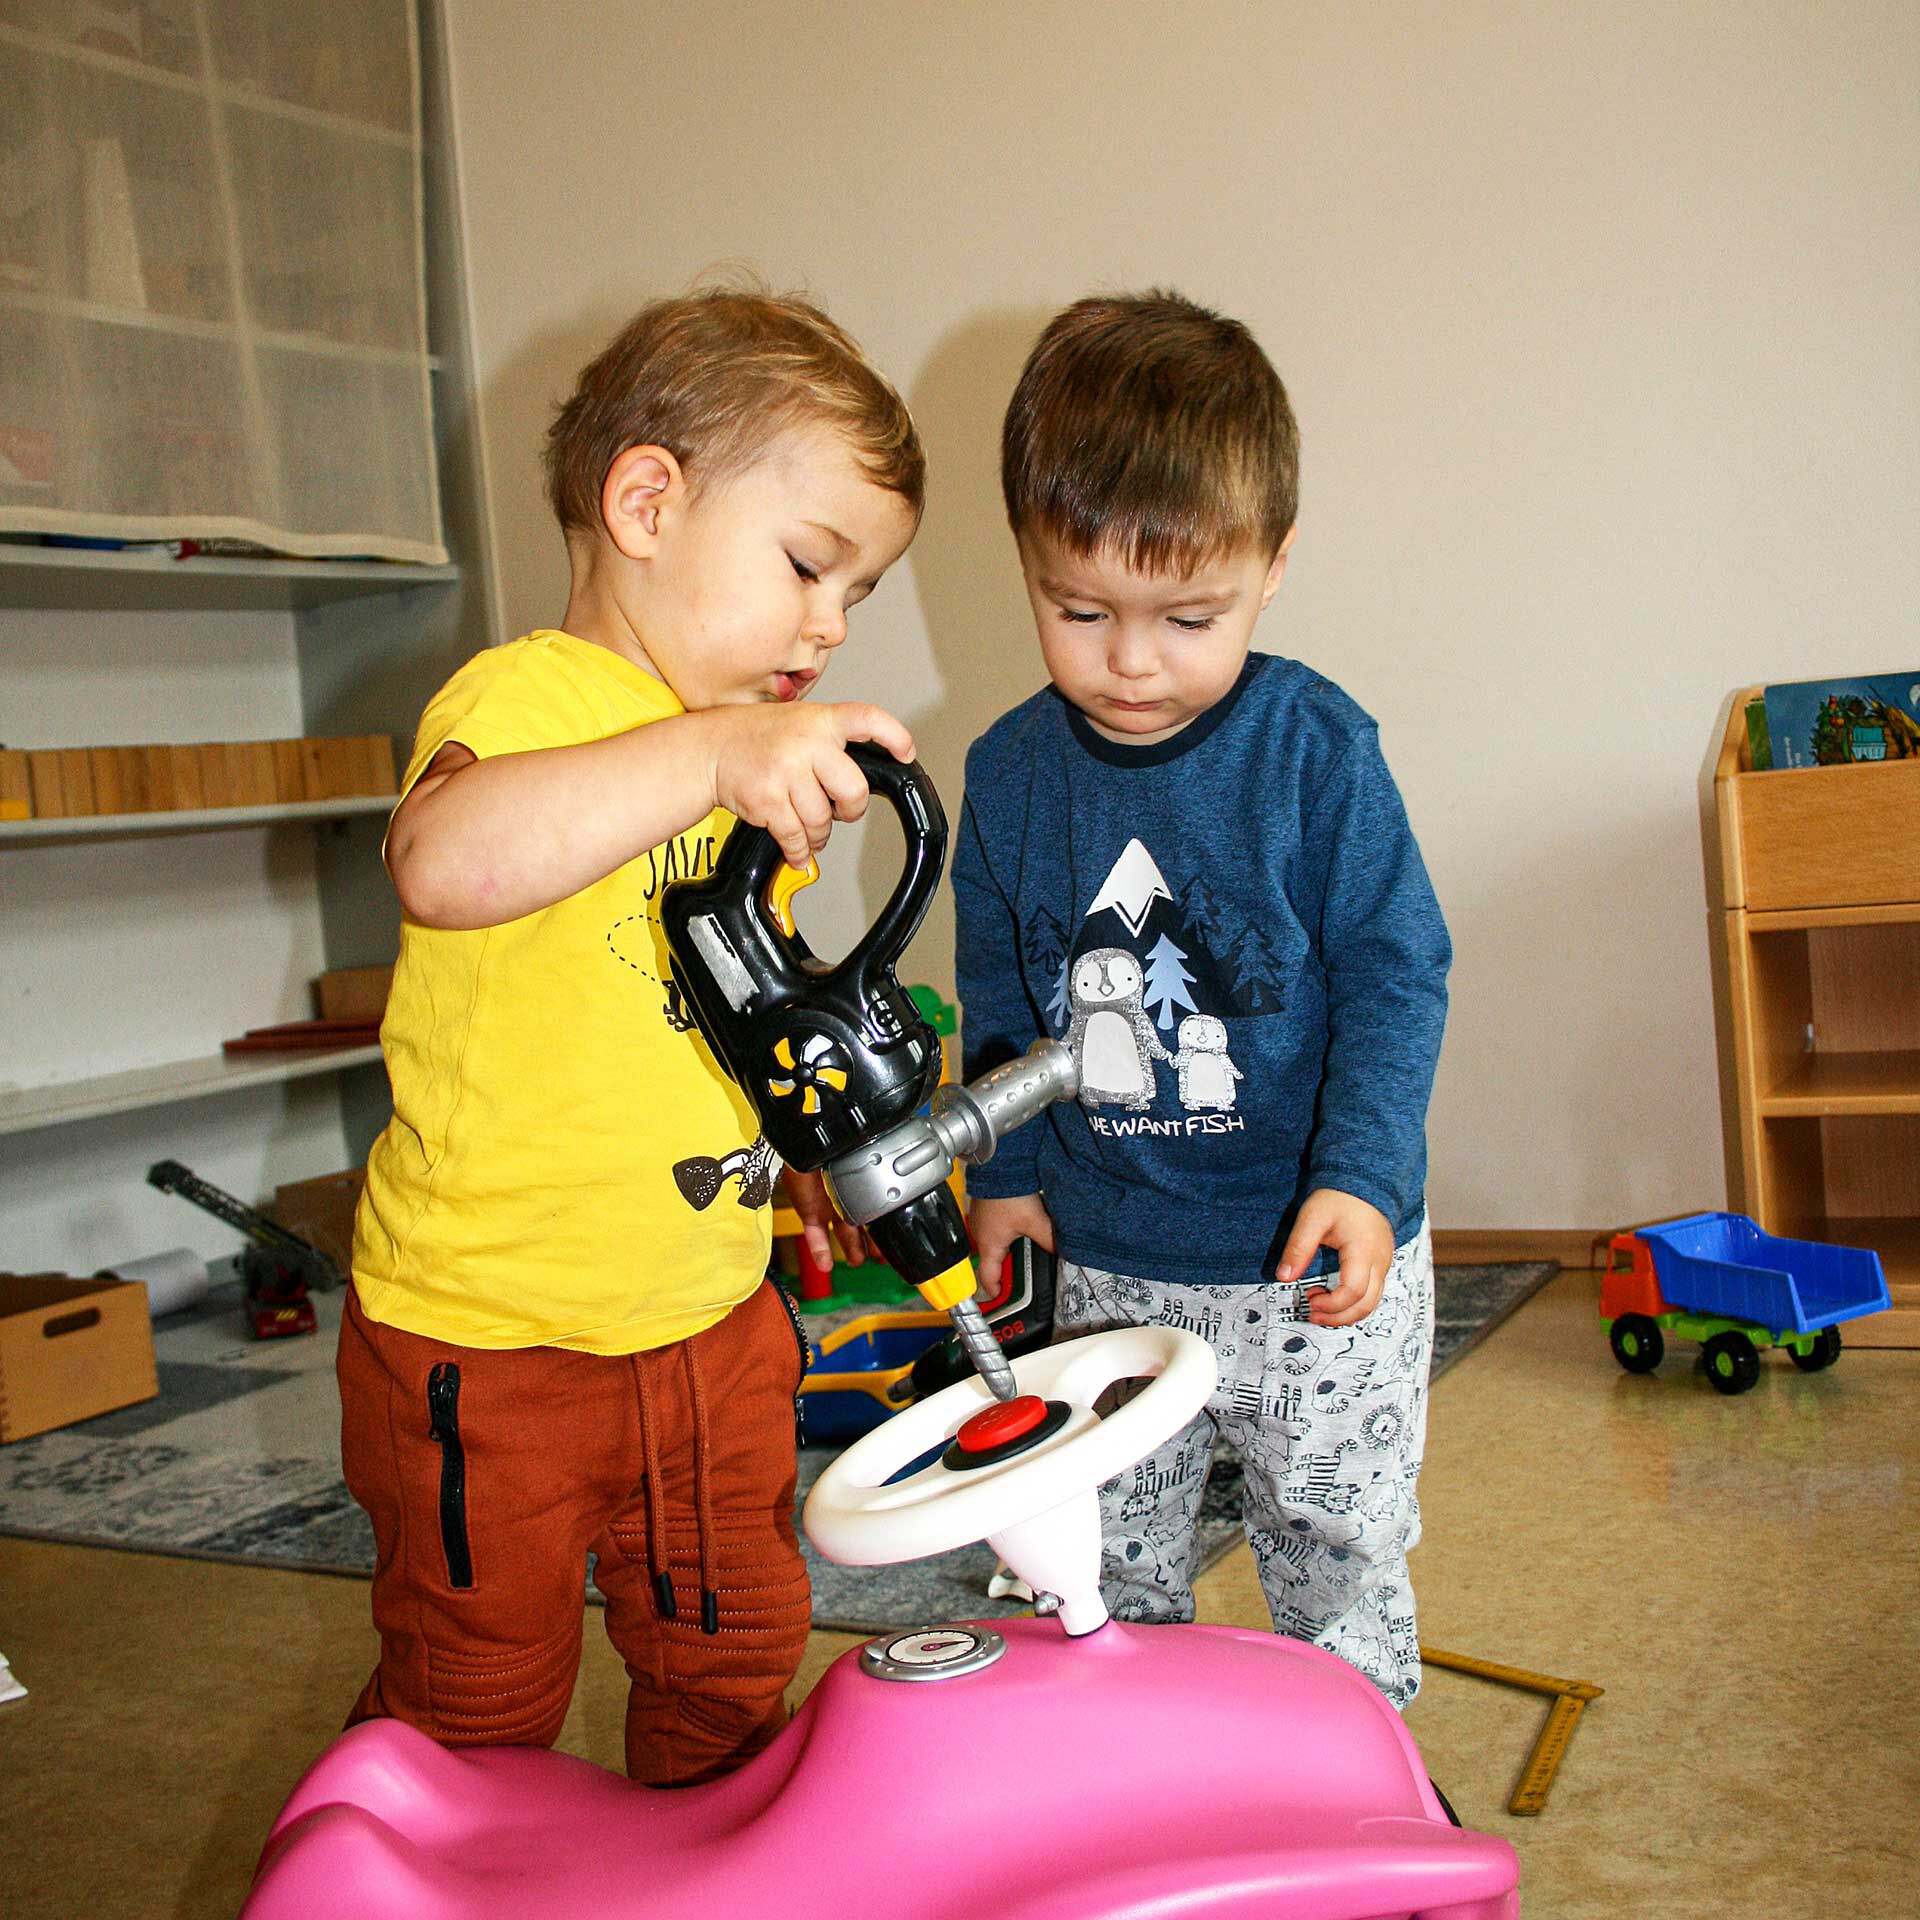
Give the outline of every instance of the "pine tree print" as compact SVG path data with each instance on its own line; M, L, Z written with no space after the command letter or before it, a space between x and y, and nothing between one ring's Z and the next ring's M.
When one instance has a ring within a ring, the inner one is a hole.
M1042 979L1049 979L1060 965L1066 954L1067 940L1059 921L1049 912L1042 911L1025 929L1022 939L1023 955L1032 973Z
M1069 956L1063 956L1058 965L1053 993L1047 1005L1047 1016L1058 1032L1064 1033L1071 1024L1070 988L1071 961Z
M1153 1012L1157 1026L1170 1030L1176 1025L1179 1011L1197 1011L1196 1003L1186 990L1194 981L1184 964L1187 955L1163 933L1148 957L1146 990L1143 1003Z
M1251 1013L1275 1012L1282 1003L1281 984L1284 964L1260 930L1252 930L1235 952L1234 996Z

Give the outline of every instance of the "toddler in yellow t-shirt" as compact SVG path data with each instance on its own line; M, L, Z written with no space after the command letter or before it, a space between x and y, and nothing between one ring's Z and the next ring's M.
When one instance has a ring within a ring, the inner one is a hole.
M649 305L585 370L549 432L546 475L571 558L571 591L562 624L480 655L428 705L384 851L406 917L383 1035L395 1115L370 1155L339 1361L347 1483L374 1520L380 1662L352 1715L395 1714L448 1743L551 1744L563 1720L579 1661L584 1557L592 1549L610 1636L630 1672L627 1769L650 1784L682 1784L727 1771L773 1737L808 1628L808 1585L793 1528L793 1405L806 1347L778 1289L765 1282L774 1158L748 1106L684 1016L656 918L665 884L708 869L735 818L766 827L799 867L870 798L845 744L866 739L911 759L908 729L876 706L805 703L861 601L914 537L923 501L922 449L902 400L827 316L800 300L714 290ZM817 1177L787 1176L816 1255L825 1257L831 1212Z

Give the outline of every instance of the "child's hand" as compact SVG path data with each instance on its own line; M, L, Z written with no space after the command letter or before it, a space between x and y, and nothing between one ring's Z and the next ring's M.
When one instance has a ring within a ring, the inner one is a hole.
M1053 1224L1039 1193L1009 1198L973 1197L968 1204L967 1220L979 1260L979 1292L988 1299L998 1292L1002 1267L1014 1240L1025 1237L1051 1252L1055 1246Z
M1338 1284L1314 1293L1307 1317L1313 1324L1332 1327L1351 1325L1369 1316L1378 1305L1394 1253L1393 1225L1380 1211L1360 1198L1336 1189L1316 1189L1303 1202L1275 1275L1283 1284L1294 1280L1310 1263L1316 1251L1323 1245L1339 1253Z
M801 1173L789 1167L782 1170L782 1178L788 1197L802 1223L802 1234L817 1265L830 1269L834 1263L834 1242L838 1244L841 1258L849 1265L864 1265L869 1255L870 1240L864 1230L845 1221L833 1206L820 1173Z
M742 820L771 832L789 865L801 870L827 842L834 820L853 821L861 818L871 797L867 782L844 748L850 740L874 741L905 763L914 757L914 743L906 725L881 708L863 703L757 705L706 709L701 717L712 728L714 787L717 804Z

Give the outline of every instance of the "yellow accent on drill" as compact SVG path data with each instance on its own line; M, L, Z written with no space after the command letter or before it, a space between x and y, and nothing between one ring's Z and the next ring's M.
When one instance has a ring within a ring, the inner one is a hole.
M798 891L819 879L817 860L810 859L804 871L783 863L769 884L766 899L767 909L780 929L789 939L796 936L797 928L792 909L792 899Z
M930 1305L944 1312L976 1292L977 1278L971 1261L964 1259L942 1273L926 1281L916 1283L917 1289Z

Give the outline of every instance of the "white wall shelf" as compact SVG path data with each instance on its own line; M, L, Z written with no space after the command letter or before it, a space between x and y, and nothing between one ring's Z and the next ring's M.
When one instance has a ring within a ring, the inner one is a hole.
M397 802L397 795L351 797L325 801L139 813L27 819L23 821L0 821L0 852L12 847L226 831L270 825L318 823L389 812Z
M232 344L244 338L274 349L391 366L415 367L422 357L412 349L339 340L325 334L277 330L256 326L243 330L228 320L169 313L155 309L121 306L59 294L30 290L0 289L0 307L60 315L100 325L125 327ZM426 362L431 371L440 371L439 357L429 355Z
M372 1064L382 1059L379 1046L371 1044L345 1048L300 1050L276 1054L213 1055L44 1086L0 1092L0 1135L26 1132L156 1106L177 1103Z
M336 602L458 583L461 577L458 565L412 565L383 561L196 556L182 561L163 550L132 548L117 550L48 547L0 540L0 607L89 611L248 610L307 610Z
M243 1196L361 1160L392 1112L377 1045L210 1054L211 1038L298 1013L305 979L321 970L391 962L399 913L378 849L393 795L0 823L0 1137L0 1218L15 1264L85 1273L139 1244L171 1245L184 1230L137 1174L163 1152L188 1160ZM149 488L152 515L99 528L149 545L83 548L0 535L0 677L8 680L6 740L262 738L409 734L432 691L494 637L456 185L449 160L443 0L419 0L422 71L421 236L427 280L425 355L437 448L441 534L453 565L232 553L175 558L180 537L237 535L238 525L182 523ZM195 293L163 278L148 289L155 311L62 286L50 250L42 281L0 288L0 339L63 331L92 349L173 348L186 361L227 351L240 318L268 376L317 383L322 371L355 391L396 383L390 350L336 338L360 323L297 305L247 307L243 288ZM311 108L263 97L251 72L207 82L205 52L179 51L184 74L0 24L0 63L25 48L55 94L121 91L108 105L175 126L225 119L270 158L284 152L342 153L379 182L404 169L411 142ZM375 453L383 416L325 415L332 451L351 461ZM298 168L262 187L261 207L300 231ZM279 10L324 39L335 13ZM268 122L275 116L317 129L289 145ZM363 364L321 367L315 354Z

